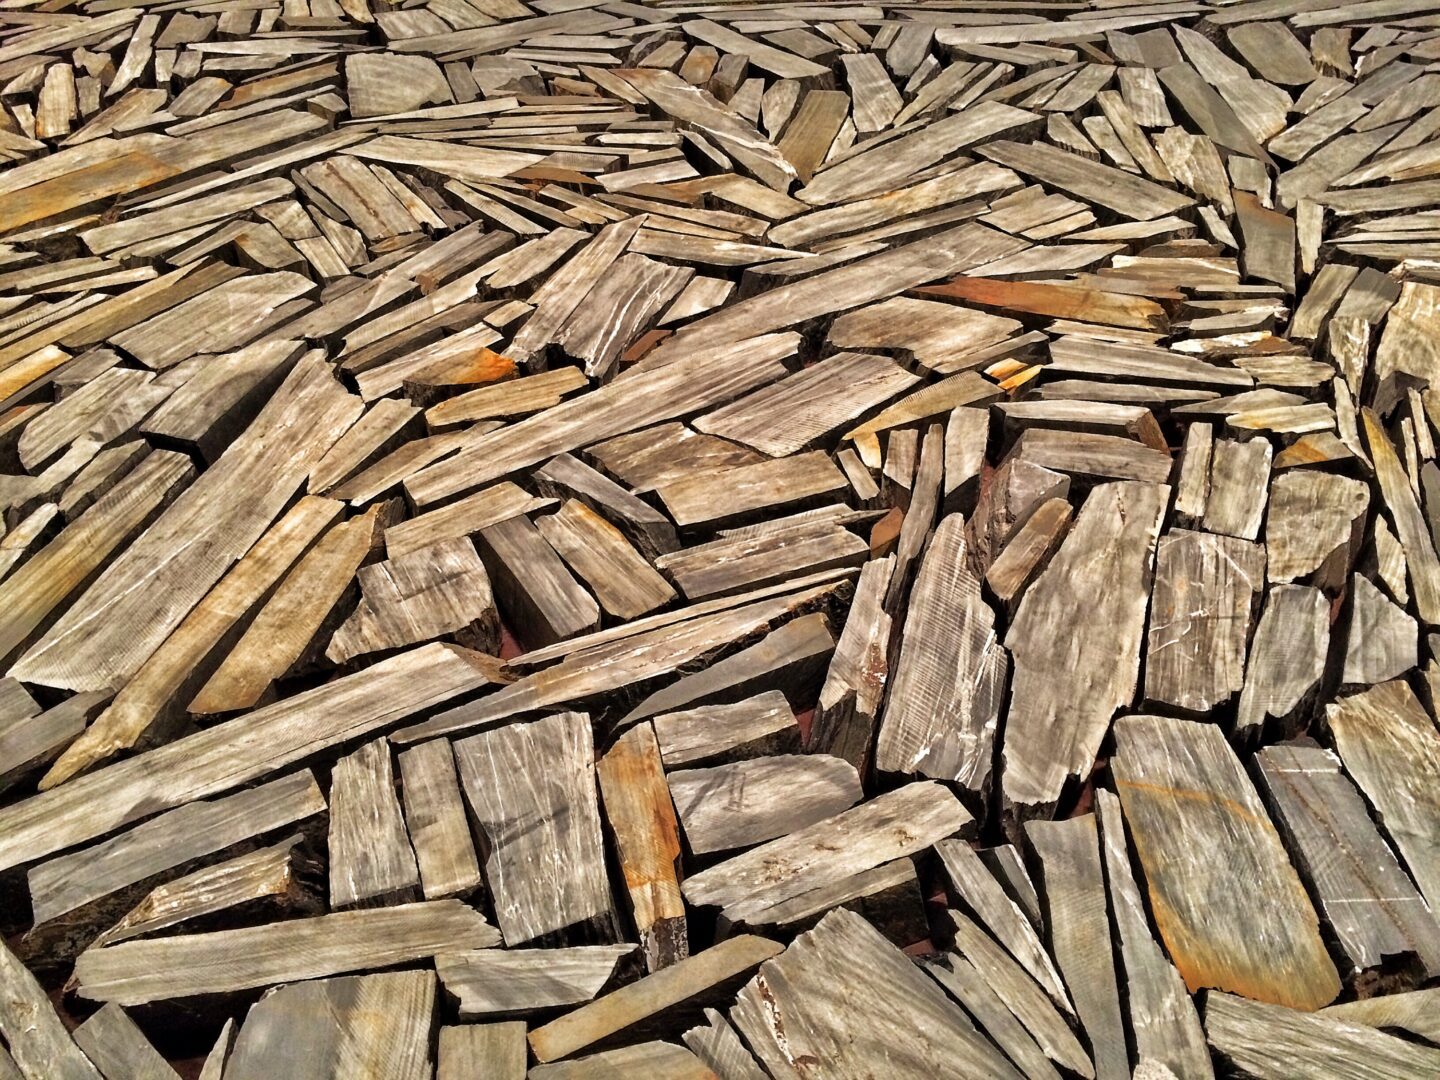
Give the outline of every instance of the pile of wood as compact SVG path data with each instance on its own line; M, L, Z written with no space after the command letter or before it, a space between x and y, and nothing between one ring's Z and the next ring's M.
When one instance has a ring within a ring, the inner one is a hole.
M0 0L0 1022L0 1079L604 1078L1435 1078L1440 1067L1440 0Z

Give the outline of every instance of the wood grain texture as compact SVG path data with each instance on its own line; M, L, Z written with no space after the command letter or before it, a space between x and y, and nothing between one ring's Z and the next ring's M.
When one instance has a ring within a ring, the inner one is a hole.
M482 866L506 945L512 947L575 927L592 927L603 939L615 936L615 908L606 874L598 807L593 743L589 719L584 713L561 713L543 720L499 728L454 743L461 783L487 852Z
M1311 1010L1330 1003L1340 990L1339 978L1321 940L1315 911L1253 786L1217 728L1191 722L1129 716L1116 723L1117 756L1112 760L1117 788L1146 878L1151 906L1163 942L1191 991L1206 986L1241 991L1258 1000ZM1240 928L1263 924L1270 932L1259 938Z

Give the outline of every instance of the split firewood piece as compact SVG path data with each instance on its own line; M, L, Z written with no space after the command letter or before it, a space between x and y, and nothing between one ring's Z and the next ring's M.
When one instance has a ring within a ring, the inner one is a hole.
M715 1075L690 1049L661 1041L649 1041L592 1054L569 1061L538 1065L526 1075L534 1080L624 1080L628 1077L641 1075L662 1080L711 1080Z
M371 741L336 763L331 778L328 846L330 908L334 910L352 906L403 903L419 899L420 875L395 789L394 772L388 741L382 738Z
M767 235L771 241L793 248L810 247L828 248L830 244L848 244L846 237L853 234L865 235L865 230L888 230L908 216L926 219L934 212L948 215L943 220L947 222L967 212L955 205L980 195L1020 187L1021 181L1015 173L988 163L979 163L945 172L905 187L909 177L905 176L879 194L822 209L809 210L774 226ZM795 203L785 214L806 209L802 203Z
M149 453L115 487L0 583L0 656L13 657L75 592L103 565L108 557L138 533L180 495L196 474L187 456L171 451L158 450ZM19 677L25 670L23 663L11 667L12 676ZM41 640L41 644L55 633L53 626ZM85 593L69 610L85 603Z
M1166 913L1156 922L1166 948L1192 992L1202 987L1241 988L1258 999L1312 1010L1328 1003L1341 991L1339 977L1321 939L1315 911L1254 788L1218 726L1137 715L1116 722L1117 755L1110 764L1145 876L1152 909ZM1266 926L1263 938L1240 928Z
M848 95L840 91L828 90L811 90L805 94L794 116L776 145L779 152L793 167L801 183L808 183L826 158L849 116L851 103Z
M687 924L679 883L680 842L678 826L654 729L650 723L641 723L622 734L596 766L605 814L615 845L628 894L632 919L640 938L647 969L652 972L684 959L688 954Z
M1315 1014L1320 1017L1378 1028L1388 1028L1413 1034L1433 1044L1440 1029L1440 1014L1435 1013L1435 1005L1440 1002L1440 987L1379 996L1326 1007Z
M887 611L897 611L909 593L912 564L918 559L934 529L935 516L939 508L944 468L944 431L940 424L930 424L924 433L913 474L905 476L909 483L909 495L903 506L903 517L895 547L895 566L884 601ZM892 445L898 435L912 435L909 431L891 433Z
M964 518L957 513L944 518L932 536L909 603L895 663L894 681L881 719L874 766L880 771L924 776L955 784L976 808L984 805L990 785L996 734L1009 666L1008 655L997 639L994 614L981 595L981 582L967 564Z
M360 414L360 400L345 392L319 356L301 361L249 428L140 538L123 552L25 655L10 673L27 681L74 690L114 689L127 682L192 608L255 542L286 506L313 465Z
M773 384L696 419L695 430L750 446L772 457L785 457L821 443L830 435L918 384L920 379L887 358L868 353L840 352Z
M0 792L31 779L76 740L110 699L107 692L90 692L73 696L53 707L41 712L38 704L34 705L35 712L27 714L28 707L12 711L10 716L0 720Z
M591 722L587 714L568 712L525 724L509 725L456 742L455 753L466 798L483 838L485 876L506 945L512 947L573 929L604 941L617 937L616 913L607 877L597 798Z
M698 434L681 423L667 423L610 439L589 447L585 453L638 494L646 493L667 482L700 471L757 463L765 459L759 453L713 436ZM673 526L656 510L655 516L665 521L673 536ZM663 550L672 550L679 545L677 539L672 547Z
M83 998L129 1005L238 991L399 964L443 954L498 945L501 937L480 913L455 899L343 912L252 927L125 942L84 952L76 963L75 990Z
M1402 676L1417 665L1419 656L1419 627L1414 619L1389 599L1365 576L1355 573L1351 578L1349 623L1341 682L1350 685L1366 685L1380 683Z
M419 411L418 407L397 398L382 398L367 409L365 413L312 468L307 481L307 490L313 493L324 493L346 481L381 457L397 449L406 439L407 433L416 433L414 419Z
M149 733L167 734L183 714L183 708L222 660L215 654L260 599L267 594L313 541L341 513L341 503L307 495L280 518L200 602L130 680L91 727L70 746L41 781L43 791L135 744Z
M649 375L643 394L636 394L633 376L620 379L478 439L453 456L428 466L406 480L406 490L421 507L478 488L510 473L580 447L717 405L789 374L782 360L794 354L800 340L797 334L787 333L737 340L729 338L709 349L694 349Z
M1272 583L1311 581L1320 587L1338 591L1356 557L1370 500L1370 487L1363 482L1332 473L1309 469L1280 472L1272 478L1264 533L1268 556L1267 576Z
M102 1080L101 1073L76 1044L43 988L4 942L0 940L0 1033L4 1038L8 1052L7 1064L13 1063L23 1080Z
M437 995L435 973L428 971L402 971L299 982L271 990L250 1007L238 1032L224 1074L237 1080L262 1080L282 1074L300 1080L315 1080L338 1075L376 1075L402 1080L429 1080L434 1076L430 1042Z
M331 527L286 575L229 654L189 704L189 712L200 714L231 712L253 706L271 695L273 684L307 662L309 655L317 650L326 625L334 619L333 612L353 582L360 567L378 545L382 526L379 505L358 517Z
M1236 368L1219 366L1199 358L1145 344L1103 341L1073 334L1051 341L1049 373L1058 376L1110 379L1178 386L1193 390L1222 390L1230 392L1249 390L1255 382L1250 375Z
M1123 999L1134 1038L1137 1063L1151 1062L1168 1068L1178 1080L1212 1080L1214 1072L1196 1009L1183 980L1155 940L1134 873L1119 800L1112 792L1101 789L1096 791L1096 805L1109 897L1118 939L1119 973L1123 981Z
M1013 455L1008 455L993 472L989 482L979 494L975 510L967 526L967 552L978 572L987 572L1005 545L1042 505L1052 499L1068 500L1071 484L1068 476Z
M976 149L981 156L1091 203L1103 206L1133 220L1152 220L1193 205L1195 201L1169 188L1041 143L1021 143L1002 140L984 144Z
M681 1038L697 1057L718 1076L730 1080L767 1080L768 1075L760 1066L723 1014L708 1007L704 1012L705 1024L689 1029Z
M814 179L797 193L796 197L812 206L831 206L895 190L908 179L938 163L956 151L1004 132L1037 124L1040 118L1036 114L994 101L984 102L884 142L882 150L864 149L818 172ZM997 144L985 143L985 149Z
M1273 722L1281 734L1289 736L1300 730L1315 705L1315 699L1321 685L1330 643L1330 600L1317 588L1281 584L1270 589L1251 645L1236 716L1235 736L1240 744L1257 742ZM1272 558L1276 547L1269 545Z
M247 917L263 913L275 919L302 914L316 914L323 911L323 898L300 880L301 871L310 871L311 861L295 849L305 838L300 833L273 845L208 866L156 886L112 926L96 937L93 944L98 947L156 933L193 919L233 909L242 910Z
M646 558L653 559L662 554L677 550L680 546L674 526L666 516L637 496L569 454L561 454L534 472L532 478L541 494L557 499L573 498L621 530Z
M25 470L35 474L80 438L88 438L103 446L121 438L133 430L171 395L171 388L157 384L154 373L116 367L102 373L67 395L25 425L17 444L18 457Z
M1263 590L1265 574L1265 546L1236 538L1176 529L1162 537L1157 548L1145 658L1145 701L1199 715L1225 703L1243 687L1247 644L1258 599Z
M420 744L399 754L405 825L417 861L424 898L428 900L470 895L481 886L480 869L462 797L454 758L449 741L441 739Z
M529 519L519 514L481 530L476 538L502 611L514 631L526 644L547 645L597 628L601 612L594 598L577 582L554 549Z
M1075 1010L1060 974L1031 922L983 863L980 856L965 841L945 840L934 846L953 893L1028 974L1053 1002L1068 1015L1075 1016Z
M304 353L301 341L268 340L219 356L211 357L139 425L140 432L193 446L207 462L214 463L251 421Z
M156 1080L179 1080L179 1076L130 1017L118 1005L111 1003L103 1007L72 1033L76 1044L108 1076L142 1076Z
M538 498L509 481L502 481L458 501L389 525L384 534L387 555L393 560L443 541L469 536L507 519L544 509L554 504L554 500Z
M689 546L656 558L655 566L670 578L689 600L727 595L835 567L857 566L865 559L870 547L845 525L866 516L836 506L835 516L826 518L820 509L812 516L806 511L784 519L728 530L713 542Z
M741 934L633 982L530 1032L529 1041L534 1057L543 1063L567 1057L578 1051L598 1045L636 1025L655 1022L655 1018L680 1006L693 1008L711 1001L725 1000L738 981L748 975L761 962L781 952L781 945L761 937Z
M246 346L267 328L278 323L290 309L287 305L317 288L311 280L294 272L285 271L243 276L210 289L111 337L109 342L153 370L166 370L193 356L203 354L221 354Z
M1366 439L1384 503L1405 553L1417 610L1422 621L1429 626L1440 625L1440 560L1414 490L1397 453L1375 414L1368 408L1362 411Z
M24 943L37 959L53 965L55 956L69 956L117 919L154 885L201 860L293 826L324 812L327 806L310 772L303 771L214 801L196 801L170 811L103 842L36 865L27 874L36 926ZM64 916L64 924L53 922Z
M561 662L526 675L496 693L395 732L391 738L403 744L470 729L524 712L580 700L669 675L690 662L717 652L783 621L800 609L808 609L838 588L844 572L831 572L813 579L652 616L554 647L525 654L523 666L544 663L563 657ZM651 714L667 711L662 702Z
M1246 276L1280 285L1288 295L1295 295L1296 228L1294 219L1288 215L1264 208L1256 197L1247 192L1237 191L1234 195L1242 245L1241 253Z
M985 585L1004 609L1013 614L1027 587L1043 571L1065 538L1073 516L1073 509L1065 498L1051 498L1041 503L1013 533L985 573Z
M713 527L734 522L777 507L843 496L848 488L848 481L825 452L816 451L789 457L782 457L756 464L700 474L663 485L656 492L677 525L684 527Z
M1030 821L1025 828L1026 839L1036 854L1052 949L1069 986L1076 988L1075 1006L1092 1050L1097 1080L1130 1076L1125 1030L1113 954L1097 824L1093 813L1063 821Z
M1432 779L1440 770L1440 735L1410 688L1403 680L1376 685L1356 695L1341 698L1326 708L1326 721L1346 771L1364 793L1383 832L1399 852L1432 912L1440 905L1440 841L1433 827L1440 793Z
M441 104L453 101L450 89L439 66L429 57L396 55L389 53L356 53L346 57L344 65L346 93L351 115L358 119L413 111L429 104Z
M693 875L681 886L686 899L695 906L716 906L730 925L755 924L767 909L919 851L948 836L970 831L974 822L957 799L938 783L922 782L904 786L792 834L771 841Z
M1264 437L1246 441L1216 440L1212 450L1209 487L1202 524L1205 531L1233 536L1246 540L1256 540L1266 509L1273 447Z
M952 410L945 425L944 468L941 508L943 513L973 512L980 494L981 480L985 470L985 455L989 434L989 412L984 409L963 407Z
M623 944L536 949L481 949L437 955L436 968L446 992L458 1001L460 1019L468 1021L532 1014L591 1001L622 975L626 960L635 954L635 945Z
M689 850L696 855L730 851L787 835L845 811L859 802L862 796L859 775L850 763L823 754L752 758L713 767L672 771L667 779Z
M619 721L622 726L691 705L743 698L765 689L778 689L794 702L809 701L836 644L824 612L815 612L792 620L770 632L757 643L723 658L648 695Z
M823 1061L842 1075L944 1075L947 1071L1006 1080L1020 1077L1002 1053L974 1027L962 1009L863 917L843 909L830 912L815 928L799 936L781 955L764 963L757 975L740 990L730 1020L773 1077L797 1080L804 1076L808 1060Z
M465 647L493 654L498 653L500 633L499 618L483 563L467 536L442 541L395 558L358 569L361 601L332 637L324 655L333 663L343 664L358 656L391 650L449 636Z
M358 672L75 779L0 812L0 867L20 865L106 834L139 818L237 788L337 744L355 741L465 693L498 681L498 662L452 645L436 643L409 651Z
M1360 794L1343 772L1334 752L1311 745L1268 746L1256 756L1260 779L1294 855L1349 966L1344 976L1356 986L1366 986L1386 969L1384 977L1420 981L1433 977L1440 964L1440 926L1378 831Z
M800 744L800 731L785 695L777 690L767 692L730 704L715 704L654 716L653 723L660 754L666 769L718 765L751 758L798 751Z
M1034 400L1015 402L1003 402L994 407L1003 420L1003 430L1007 440L1031 428L1058 428L1077 432L1121 437L1134 440L1150 448L1168 453L1167 443L1150 408L1102 402L1055 400Z
M923 287L915 291L921 295L941 297L1008 311L1047 316L1058 319L1077 319L1088 323L1158 332L1168 329L1168 320L1164 307L1143 297L1060 283L997 280L979 276L964 276L943 284ZM967 319L972 315L957 313L957 317Z
M1169 454L1126 437L1081 431L1040 428L1025 429L1015 443L1012 454L1039 466L1092 482L1109 480L1130 481L1152 484L1163 484L1170 478L1172 463Z
M1440 351L1435 344L1436 322L1440 309L1440 287L1420 282L1405 282L1400 286L1399 297L1389 310L1375 355L1375 369L1381 383L1399 371L1425 381L1433 381L1440 373Z
M757 180L778 192L786 192L796 178L795 169L779 150L749 123L702 88L691 86L673 72L648 68L626 68L622 74L623 79L646 97L653 106L685 128L697 130ZM753 64L757 56L746 49ZM697 24L686 23L687 32ZM811 68L819 67L800 60Z
M1047 569L1027 591L1004 641L1013 658L1012 696L1004 737L1002 785L1005 805L1021 815L1045 813L1059 802L1067 786L1088 773L1117 709L1129 704L1135 692L1154 553L1170 489L1159 485L1118 483L1096 486L1087 497L1073 527Z
M699 347L714 347L741 337L798 326L818 318L893 296L928 282L947 278L1027 248L1027 242L972 222L930 236L925 239L884 250L780 285L697 320L668 339L631 372L679 362Z
M842 632L838 640L813 713L806 747L809 752L830 754L848 761L864 776L868 771L878 712L888 679L892 618L882 605L896 566L893 555L867 562L862 569Z
M584 372L575 367L561 367L536 374L477 388L447 399L427 410L424 417L431 432L442 431L483 419L511 419L543 411L558 404L568 396L588 385Z
M440 1027L435 1080L464 1080L482 1074L497 1080L525 1080L527 1057L524 1023L516 1021L485 1024L467 1024Z
M580 578L586 582L604 611L620 620L630 620L663 606L676 597L675 591L655 569L630 543L619 530L582 502L571 499L565 501L556 513L539 517L535 523L542 536Z
M1319 1013L1312 1013L1212 991L1205 996L1204 1007L1206 1036L1212 1051L1257 1080L1284 1080L1289 1077L1325 1073L1357 1076L1382 1075L1400 1080L1422 1080L1440 1071L1440 1051L1389 1035L1371 1027Z

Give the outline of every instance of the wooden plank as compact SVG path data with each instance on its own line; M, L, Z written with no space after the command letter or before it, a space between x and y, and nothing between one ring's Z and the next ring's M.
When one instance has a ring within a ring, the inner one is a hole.
M1109 916L1096 817L1091 813L1064 821L1033 821L1026 824L1025 836L1036 855L1040 870L1039 886L1045 898L1051 947L1068 986L1074 991L1076 1010L1091 1047L1096 1077L1124 1077L1130 1074L1123 1017L1111 944Z
M0 864L13 867L98 837L149 814L177 807L195 799L231 790L324 749L384 729L447 700L496 681L496 668L485 657L438 642L412 650L343 678L190 735L139 756L105 767L0 811Z
M359 401L344 391L319 356L298 365L249 428L120 558L116 559L14 667L11 673L28 681L75 690L112 689L128 681L201 598L255 542L289 500L313 463L359 415ZM97 625L95 614L101 610L107 614ZM137 579L147 582L144 589L134 587Z
M1117 756L1112 761L1117 788L1144 872L1159 933L1191 992L1206 986L1241 989L1258 1000L1313 1009L1329 1003L1340 991L1340 980L1321 940L1315 911L1253 787L1218 727L1155 717L1125 717L1116 723ZM1265 937L1235 931L1235 927L1265 925Z
M178 1080L179 1075L165 1060L131 1018L117 1005L111 1003L102 1008L74 1031L75 1043L109 1076L128 1076L143 1077L147 1080Z
M688 954L686 914L679 886L681 847L676 812L667 791L661 747L652 724L642 722L622 734L595 766L606 818L617 851L629 899L632 920L640 937L647 969L652 972L684 959Z
M466 1021L530 1014L591 1001L624 971L626 959L633 956L636 947L626 944L534 949L481 949L437 955L435 966L446 991L458 1000L460 1018Z
M1412 968L1418 978L1428 978L1440 963L1440 927L1371 820L1363 798L1342 771L1337 755L1320 747L1270 745L1256 755L1260 780L1300 867L1317 898L1320 911L1335 935L1348 966L1347 978L1355 980L1387 963Z
M1326 707L1326 721L1346 771L1365 795L1384 833L1399 852L1432 912L1440 895L1440 852L1429 824L1436 790L1425 778L1440 766L1440 739L1412 691L1403 681L1378 684L1359 694L1339 699Z
M741 934L618 989L547 1024L532 1030L528 1037L532 1053L541 1063L550 1062L596 1045L653 1016L689 1002L749 973L760 963L782 951L778 943L756 936Z
M40 984L4 942L0 942L0 1035L4 1035L9 1055L24 1080L39 1080L54 1076L60 1080L101 1080L101 1073L74 1041Z
M848 1076L896 1069L907 1075L943 1074L949 1068L971 1075L1010 1078L1019 1076L999 1051L975 1029L963 1012L911 961L859 915L840 909L826 916L816 928L800 936L782 955L763 964L759 974L742 989L730 1018L772 1076L796 1079L804 1075L803 1060L829 1061ZM887 1035L876 1036L877 1025L897 1028Z
M499 935L479 913L455 899L330 914L255 927L126 942L84 952L76 964L76 992L84 998L127 1005L213 993L221 993L408 962L440 953L498 945Z
M484 565L469 538L458 537L360 568L357 575L362 596L357 607L331 637L325 657L335 663L344 663L358 656L397 649L448 636L465 647L488 653L499 651L499 618Z
M1118 708L1128 704L1134 695L1153 555L1170 489L1156 485L1119 483L1096 486L1086 499L1069 534L1047 568L1026 593L1003 642L1011 652L1014 688L1004 736L1002 790L1006 806L1019 815L1055 806L1072 777L1085 776ZM1104 566L1105 586L1086 584L1087 574L1099 573Z
M606 875L597 799L593 743L588 715L570 712L526 724L512 725L475 735L455 743L455 754L467 802L483 837L485 878L495 905L497 922L508 946L513 947L574 928L595 933L601 941L616 937L614 904Z
M1429 1076L1440 1066L1440 1052L1385 1034L1364 1025L1225 994L1213 993L1206 997L1206 1036L1213 1050L1236 1062L1247 1074L1266 1080L1295 1075L1296 1070L1307 1071L1315 1067L1362 1076L1377 1071L1401 1080Z
M331 910L364 904L405 903L419 898L419 871L395 792L394 771L388 742L384 738L370 741L337 762L331 776L328 846L330 887L329 896Z
M989 788L993 749L1009 664L1007 655L997 638L993 613L981 596L981 581L968 566L963 516L947 515L933 534L912 593L896 660L894 682L881 719L874 766L881 771L916 774L955 783L978 805L984 804Z
M1172 707L1191 713L1205 713L1228 701L1244 684L1246 651L1254 612L1265 577L1265 550L1261 545L1234 538L1174 529L1161 538L1157 550L1146 645L1144 698L1148 703Z
M433 1076L430 1039L436 1001L436 979L430 971L405 971L298 982L273 989L251 1007L239 1029L226 1069L226 1076L257 1080L280 1073L317 1080L326 1076L375 1074L403 1080L419 1080Z

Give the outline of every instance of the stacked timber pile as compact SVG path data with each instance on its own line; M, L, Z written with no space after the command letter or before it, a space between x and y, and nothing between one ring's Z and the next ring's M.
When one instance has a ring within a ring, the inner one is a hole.
M563 1078L1427 1078L1440 1068L1440 0L879 0L0 0L0 1076L0 1080Z

